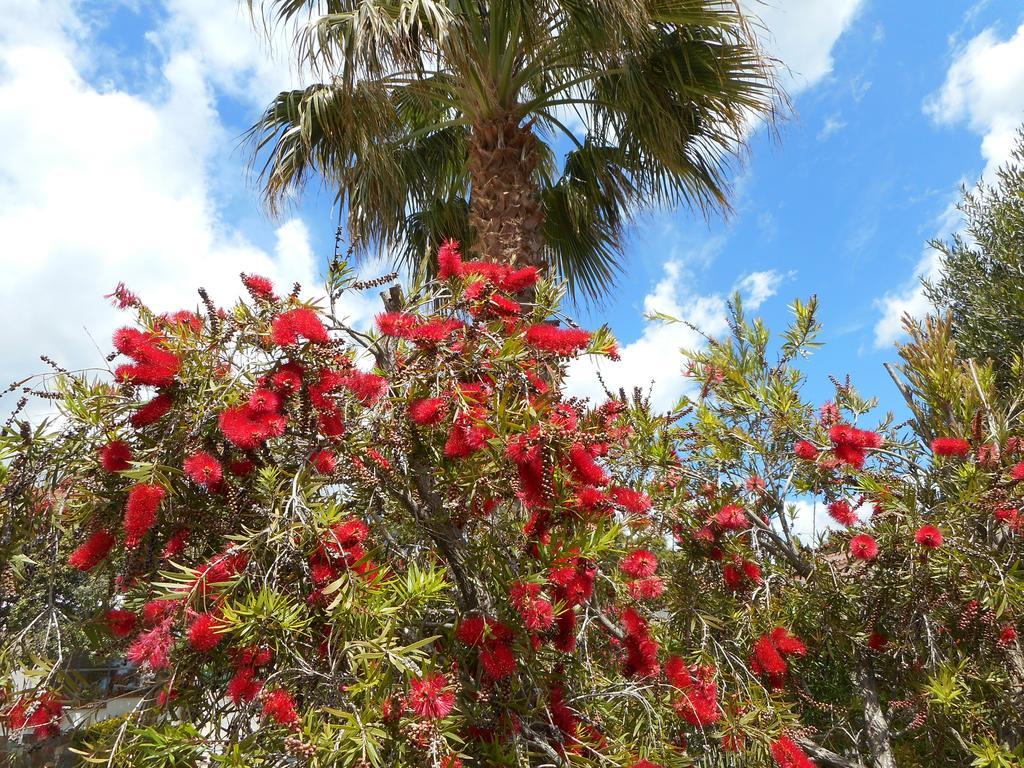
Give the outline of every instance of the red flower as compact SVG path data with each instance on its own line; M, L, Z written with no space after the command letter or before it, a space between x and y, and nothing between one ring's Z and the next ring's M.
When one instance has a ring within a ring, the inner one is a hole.
M630 593L633 598L638 601L651 600L659 597L664 593L665 587L664 581L660 578L656 577L650 577L635 580L628 582L627 586Z
M212 488L219 484L222 478L222 467L215 457L206 452L199 451L186 458L183 464L183 470L188 477L198 484L208 488Z
M788 670L788 665L784 658L786 656L802 656L806 654L806 647L802 641L783 627L775 627L770 634L760 636L754 643L750 664L751 670L754 674L765 678L773 689L781 688Z
M368 407L374 405L387 391L388 383L386 378L374 374L354 371L341 378L340 385L349 390L361 404Z
M646 759L642 759L634 763L629 768L661 768L663 767Z
M193 648L200 653L206 653L212 650L220 643L224 636L217 631L219 624L217 617L209 613L200 613L188 628L188 639Z
M378 328L383 335L398 338L410 338L420 323L414 314L402 312L388 312L378 315L375 320Z
M115 539L112 533L106 530L100 529L91 534L81 545L72 552L68 561L70 566L82 571L90 570L107 557Z
M882 447L882 437L876 433L858 429L846 424L837 424L830 429L829 435L833 445L833 451L837 459L856 468L861 468L866 460L866 449Z
M167 560L171 560L179 556L184 550L187 543L190 532L189 528L179 528L168 540L165 545L162 555L163 559Z
M794 741L787 736L783 735L772 744L770 749L772 756L779 768L815 768L815 764L801 749Z
M256 412L278 412L281 405L281 395L274 391L263 387L259 387L252 392L248 401L249 406Z
M602 486L608 483L609 475L595 462L593 457L586 447L578 442L572 445L569 452L569 457L574 473L579 481L594 486Z
M687 667L680 657L672 656L665 662L665 673L668 680L679 692L679 696L673 701L673 706L679 716L692 725L702 727L713 724L721 718L722 713L717 701L717 686L714 680L715 674L714 668L707 666Z
M921 546L928 549L935 549L941 546L943 542L943 534L937 527L930 525L925 525L918 529L915 535L915 541Z
M321 449L314 454L312 458L312 463L318 473L322 475L329 475L335 472L337 464L337 459L335 455L332 451L325 449Z
M157 509L167 493L162 487L154 484L143 483L134 485L129 491L123 523L126 535L125 546L131 548L138 546L144 536L156 522L156 515Z
M130 420L131 424L138 428L144 427L154 423L162 418L170 411L173 405L173 400L170 394L166 393L162 393L149 401L133 414Z
M1021 462L1014 465L1011 469L1011 475L1014 480L1024 480L1024 462Z
M1002 509L997 509L994 513L995 520L1005 524L1015 531L1019 531L1021 527L1021 521L1020 510L1013 508L1006 508Z
M272 437L278 437L285 433L286 418L278 413L257 410L247 403L240 406L226 409L219 415L218 420L221 431L230 442L244 450L251 450L258 447Z
M572 328L562 328L546 323L531 325L526 332L525 340L528 345L540 350L559 356L571 356L583 349L590 343L591 334L585 330Z
M464 458L484 448L488 439L493 436L493 431L488 426L481 424L474 424L468 413L459 413L453 422L444 450L446 458Z
M504 643L495 642L480 650L480 661L485 674L491 679L497 681L505 678L513 674L516 668L516 660L511 648Z
M851 539L849 547L850 555L854 558L859 560L868 561L874 560L877 556L879 549L876 541L872 536L865 534L860 534L855 536Z
M819 451L811 442L804 440L798 440L794 446L794 453L798 458L806 460L813 460L817 458Z
M627 575L636 578L646 578L654 576L657 570L658 562L657 558L650 550L638 549L626 556L620 563L620 570Z
M433 398L416 400L410 403L409 410L410 417L414 423L420 426L430 426L438 423L444 418L447 408L447 403L444 397Z
M842 525L847 526L855 525L858 521L857 515L846 500L840 499L828 505L828 512L831 517Z
M271 340L279 346L286 346L298 343L300 338L304 338L313 343L328 343L330 338L316 311L306 307L300 307L278 315L273 321L271 331Z
M154 670L164 669L170 666L169 654L173 644L170 628L173 620L168 618L163 620L150 630L140 633L128 648L126 655L129 661L138 664L145 664Z
M455 693L449 686L446 677L440 673L412 680L410 684L410 692L407 699L408 705L419 717L430 720L440 720L447 716L454 708L455 700Z
M615 502L627 511L634 514L645 514L651 507L651 501L646 495L638 491L623 487L617 487L611 490L611 495Z
M888 639L884 634L877 632L872 632L868 638L867 644L870 649L877 652L883 649L888 643Z
M292 695L284 689L276 689L268 694L264 702L263 711L264 715L271 717L278 725L293 726L298 723L299 718Z
M715 521L723 528L729 530L744 530L747 526L747 518L743 509L736 505L726 505L715 515Z
M364 521L354 518L350 518L333 525L330 530L330 541L343 549L350 549L365 542L370 530Z
M254 700L262 690L262 681L255 679L255 670L247 665L239 668L229 682L227 689L227 695L236 705Z
M243 275L241 279L246 289L255 297L260 297L272 300L278 298L274 295L272 282L268 278L257 275Z
M137 619L136 615L130 611L119 609L112 609L107 612L105 617L109 631L116 637L125 637L131 634L135 627Z
M457 241L450 239L444 242L441 246L438 253L438 277L443 280L453 278L460 278L464 275L459 245Z
M953 437L936 437L931 444L931 449L935 455L948 457L953 456L964 457L970 452L970 444L965 440Z
M100 463L104 470L113 473L123 471L129 469L132 458L132 453L128 444L121 440L114 440L104 446L100 450Z

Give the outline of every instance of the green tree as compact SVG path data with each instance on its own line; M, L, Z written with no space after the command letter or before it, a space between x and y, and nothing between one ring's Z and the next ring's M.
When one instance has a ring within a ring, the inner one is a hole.
M973 191L965 189L959 208L967 222L963 234L957 234L948 242L936 241L931 244L941 252L941 277L925 286L928 297L939 308L950 313L954 338L963 356L982 361L991 361L1002 384L1019 373L1024 352L1024 235L1024 131L1021 131L1009 162L997 171L995 184L981 184Z
M336 192L351 234L364 248L377 244L397 250L401 260L428 272L441 238L456 237L486 259L550 266L567 279L573 292L595 297L608 288L619 268L621 228L631 212L646 206L692 205L705 211L727 206L727 172L753 122L771 113L778 97L770 62L760 50L746 17L728 0L285 0L248 1L268 25L300 23L296 47L300 64L323 81L278 95L249 133L268 205L273 211L314 173ZM561 133L575 145L560 164L554 156L552 140ZM581 141L566 120L573 114L587 129Z

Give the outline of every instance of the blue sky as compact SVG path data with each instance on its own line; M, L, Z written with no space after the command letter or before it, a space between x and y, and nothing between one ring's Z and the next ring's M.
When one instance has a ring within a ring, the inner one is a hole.
M1024 121L1024 9L1014 0L969 3L865 0L753 0L746 4L765 19L764 44L793 70L782 75L794 102L775 140L762 130L753 135L748 159L735 173L734 212L727 220L681 211L647 212L630 229L625 276L603 310L581 313L584 323L609 322L623 345L625 362L601 370L613 384L655 384L655 400L665 405L685 387L675 349L696 341L684 327L655 327L641 317L646 308L682 315L715 333L723 330L722 299L738 286L774 328L784 324L790 299L819 294L827 346L810 362L811 393L819 400L829 392L826 376L852 374L863 392L878 394L885 406L898 404L880 364L893 358L898 316L927 310L916 278L937 268L924 243L957 227L951 211L960 183L973 183L1007 156L1014 127ZM0 32L0 172L0 260L5 270L0 299L6 354L0 368L4 380L38 370L37 354L47 352L71 366L95 364L118 320L102 297L121 279L160 309L194 304L194 286L203 284L225 303L237 294L238 271L264 272L279 280L312 282L332 248L335 222L330 195L309 194L283 220L267 220L246 177L238 137L274 93L295 80L281 46L271 56L232 1L184 0L0 0L6 24ZM575 391L596 395L592 372L583 364L572 372ZM356 322L367 322L378 309L369 296L348 306ZM382 271L382 263L369 263L366 274Z

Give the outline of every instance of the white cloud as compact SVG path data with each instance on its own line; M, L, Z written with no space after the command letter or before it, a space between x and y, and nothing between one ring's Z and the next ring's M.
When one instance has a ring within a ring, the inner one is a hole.
M841 119L838 115L827 117L817 136L819 141L823 141L847 126L847 123Z
M902 320L905 314L915 318L921 318L931 310L932 306L925 294L921 280L934 280L939 276L941 265L939 253L929 247L916 266L912 278L899 290L887 294L874 302L881 315L874 327L874 348L888 347L904 336Z
M621 360L615 362L589 357L577 359L569 367L567 383L568 394L602 401L605 397L598 374L614 395L621 387L629 394L635 386L650 392L653 408L664 411L672 408L693 383L683 375L684 360L679 351L699 349L705 342L703 334L716 338L728 330L726 297L719 294L701 295L685 293L684 285L687 275L683 260L675 258L664 263L664 276L644 298L644 314L661 313L685 322L668 323L655 320L645 321L640 338L620 347ZM747 309L755 310L774 293L784 278L772 270L748 274L736 283L733 289L740 292Z
M1024 120L1024 23L1010 38L1001 41L993 29L986 29L956 51L942 87L925 102L925 111L937 122L949 125L967 124L970 129L982 137L981 153L987 164L984 175L990 176L993 170L1009 157L1017 129Z
M286 290L293 280L316 289L316 261L305 224L296 218L279 226L272 249L261 248L224 217L213 191L212 161L228 153L233 143L220 122L202 56L186 48L166 52L157 96L147 99L117 90L99 90L81 76L89 61L89 38L62 0L31 0L7 11L0 35L0 192L0 326L6 329L0 379L7 381L41 370L37 355L45 353L71 368L101 362L112 329L126 320L103 299L120 280L158 311L197 306L196 287L205 286L216 302L227 304L240 294L238 276L242 271L266 274ZM356 320L366 320L373 309L358 301L349 307ZM87 342L93 336L101 350Z
M865 0L761 0L741 0L741 5L749 12L759 17L765 28L761 33L765 48L790 71L782 78L787 89L792 96L812 86L831 73L833 65L832 50L838 40L854 21Z
M982 177L991 179L995 169L1009 158L1017 130L1024 120L1024 24L1010 38L1001 41L992 29L986 29L956 50L942 87L925 102L924 111L938 123L949 125L965 124L982 138L980 151L987 164ZM875 302L881 314L874 328L874 342L876 349L889 346L903 336L902 319L905 314L918 319L932 309L921 284L921 279L935 279L940 275L941 259L937 252L928 247L915 267L913 276L902 289L887 294ZM938 235L944 238L962 226L954 203L941 215Z

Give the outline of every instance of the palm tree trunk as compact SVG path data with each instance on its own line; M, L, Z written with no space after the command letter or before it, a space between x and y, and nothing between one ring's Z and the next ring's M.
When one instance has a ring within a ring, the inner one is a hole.
M537 183L533 175L538 163L538 142L530 124L521 125L519 119L509 114L477 122L474 126L468 146L468 167L471 181L470 224L477 234L474 250L480 258L497 262L542 266L542 237L543 215Z

